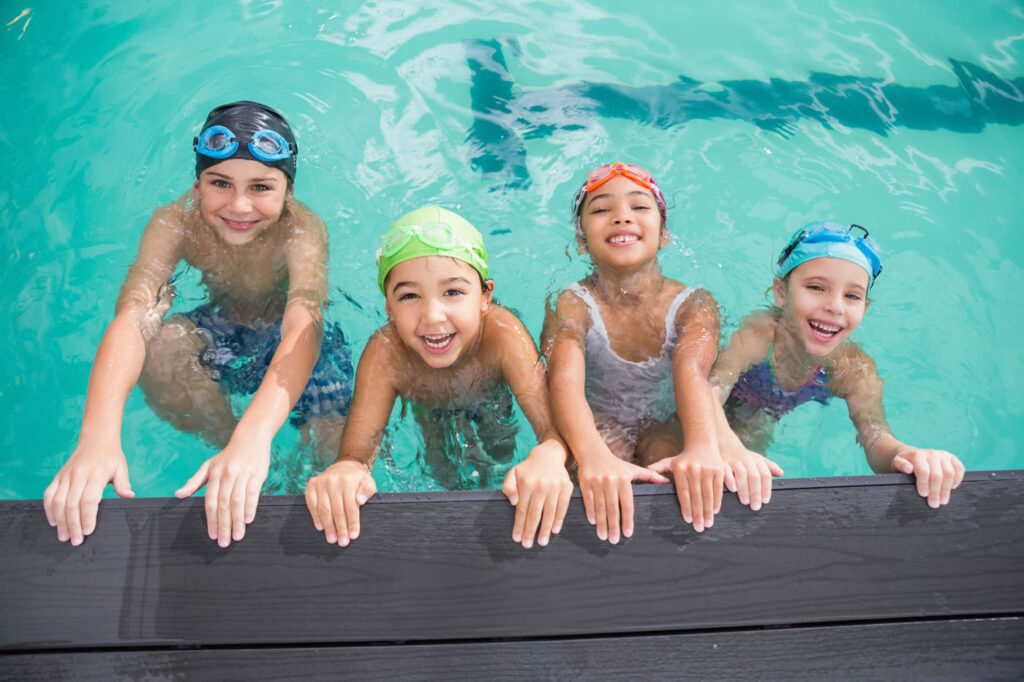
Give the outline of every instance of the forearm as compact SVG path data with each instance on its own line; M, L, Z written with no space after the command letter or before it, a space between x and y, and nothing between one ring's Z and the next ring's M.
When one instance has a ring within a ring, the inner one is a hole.
M232 440L243 433L246 438L258 438L269 442L281 427L301 395L319 356L320 340L314 324L311 320L305 324L293 326L285 332L275 352L259 388L235 429Z
M115 440L119 442L125 401L139 378L146 358L146 345L141 334L129 314L123 313L116 316L107 328L101 341L91 370L82 424L79 436L79 443L87 441Z
M719 446L718 439L718 431L722 426L716 416L716 409L721 411L721 406L716 404L710 385L696 367L684 368L676 382L676 402L686 448L711 448L717 452ZM725 420L723 411L721 418L724 424ZM725 422L725 429L729 428Z
M909 447L887 431L879 429L870 439L862 442L869 465L874 473L892 473L896 471L893 466L893 460L901 450Z
M594 417L582 389L574 385L565 385L561 382L554 382L551 395L556 427L563 438L577 463L585 463L596 457L600 458L607 451L607 447L595 423Z

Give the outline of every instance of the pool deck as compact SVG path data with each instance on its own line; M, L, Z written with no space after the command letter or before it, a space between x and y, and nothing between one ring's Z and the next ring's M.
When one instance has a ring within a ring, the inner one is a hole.
M363 510L363 536L348 548L327 545L314 528L300 496L265 497L244 541L222 550L206 538L201 499L104 500L97 532L79 549L58 542L37 501L0 502L0 679L280 679L300 676L405 679L866 679L1018 679L1024 676L1024 471L970 472L948 506L933 511L918 497L909 477L900 475L780 480L769 506L753 513L728 494L713 528L699 535L683 523L670 486L636 485L636 534L617 547L599 541L574 498L562 533L546 548L523 549L509 540L513 510L497 491L378 495Z

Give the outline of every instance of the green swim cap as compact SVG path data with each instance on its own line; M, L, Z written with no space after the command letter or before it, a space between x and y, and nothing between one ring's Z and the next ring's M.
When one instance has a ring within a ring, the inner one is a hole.
M490 277L487 262L487 254L481 234L466 220L453 212L437 206L426 206L402 216L380 237L380 247L377 252L378 282L381 291L386 294L384 285L388 274L399 263L416 258L431 256L445 256L461 260L472 266L485 281Z

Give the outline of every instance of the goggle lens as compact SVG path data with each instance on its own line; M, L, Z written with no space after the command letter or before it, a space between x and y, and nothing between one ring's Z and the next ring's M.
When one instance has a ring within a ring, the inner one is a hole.
M590 192L606 183L618 173L648 189L653 186L653 178L649 171L635 165L616 162L591 171L587 176L586 191Z
M211 126L195 139L194 144L195 151L210 158L221 159L229 158L235 154L238 148L239 140L231 130L223 126ZM291 144L278 133L271 130L261 130L254 134L248 141L248 148L253 157L259 160L268 162L277 161L289 158L294 152Z

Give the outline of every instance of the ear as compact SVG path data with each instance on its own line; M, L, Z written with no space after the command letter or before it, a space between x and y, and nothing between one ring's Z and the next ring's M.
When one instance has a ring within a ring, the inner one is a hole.
M868 310L871 304L872 300L869 298L865 298L865 308L864 312L866 313Z
M484 290L481 299L481 303L480 310L481 314L486 313L492 301L495 284L493 279L484 280Z
M292 182L288 181L285 199L289 200L293 198L294 190L294 186Z
M661 230L660 244L659 248L665 248L671 243L672 235L664 226Z
M385 305L385 311L387 315L389 322L393 321L392 308L391 310L390 300L386 298Z
M588 252L587 243L584 235L577 231L576 235L577 251L578 255L583 255Z
M776 277L774 279L772 288L774 297L775 305L779 307L784 307L788 286L788 284L781 278Z
M195 201L199 201L200 197L199 189L200 185L199 178L196 178L192 186L193 198Z

